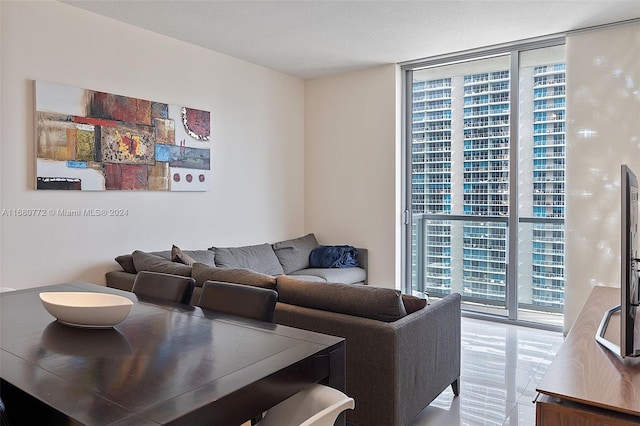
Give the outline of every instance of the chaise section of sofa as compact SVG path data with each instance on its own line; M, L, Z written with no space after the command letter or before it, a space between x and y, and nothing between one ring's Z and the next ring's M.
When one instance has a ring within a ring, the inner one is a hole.
M285 325L346 338L346 393L356 400L355 410L346 412L348 422L361 426L406 426L432 401L451 384L457 394L460 371L461 332L460 327L460 294L453 294L407 314L408 303L403 303L404 297L397 290L367 286L345 286L340 284L307 282L284 276L276 279L279 297L274 316L274 322Z

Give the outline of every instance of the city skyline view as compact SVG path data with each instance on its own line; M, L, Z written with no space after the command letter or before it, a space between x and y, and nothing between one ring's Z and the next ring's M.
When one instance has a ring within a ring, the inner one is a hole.
M474 308L492 307L499 311L508 309L508 268L517 267L516 282L518 309L561 313L564 302L564 191L565 167L565 62L542 62L532 54L530 60L522 59L518 71L518 99L512 100L511 77L508 55L437 68L414 71L412 86L412 120L411 161L412 289L438 297L457 291ZM512 123L512 101L516 101L518 123ZM517 194L510 194L510 188L517 188ZM509 241L516 242L517 247L509 247ZM517 141L512 141L513 134L517 135Z

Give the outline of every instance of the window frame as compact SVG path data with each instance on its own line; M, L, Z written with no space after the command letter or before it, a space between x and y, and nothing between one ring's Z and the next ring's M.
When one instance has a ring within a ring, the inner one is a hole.
M404 293L412 294L412 167L413 91L413 72L425 68L436 67L501 56L509 55L511 84L509 94L510 100L509 123L518 123L520 99L518 95L519 84L512 84L519 82L520 68L519 58L522 52L562 45L566 45L566 36L562 34L504 44L485 48L453 53L401 63L402 91L401 111L402 135L401 160L402 180L401 185L402 221L401 288ZM508 317L489 317L498 321L504 321L527 325L533 324L518 321L518 298L517 293L518 261L518 226L524 223L564 223L564 218L534 217L519 217L518 208L509 208L509 213L504 220L507 224L507 280L506 305ZM509 151L509 188L517 188L518 166L518 125L512 124L509 129L509 141L517 141ZM430 215L431 220L460 220L477 221L479 216L469 215ZM509 191L508 206L518 206L518 191ZM556 330L557 327L544 324L535 324L536 327Z

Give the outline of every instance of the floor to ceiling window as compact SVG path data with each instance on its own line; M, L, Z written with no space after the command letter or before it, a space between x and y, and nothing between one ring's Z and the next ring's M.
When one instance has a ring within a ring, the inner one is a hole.
M428 60L404 65L405 80L406 166L406 291L427 292L434 298L458 291L462 296L465 310L514 320L561 326L564 301L564 188L565 152L565 88L564 39L554 39L456 57Z

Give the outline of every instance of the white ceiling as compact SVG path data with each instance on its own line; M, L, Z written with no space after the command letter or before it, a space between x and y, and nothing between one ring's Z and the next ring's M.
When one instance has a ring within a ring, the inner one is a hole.
M387 1L365 0L291 0L285 1L263 0L200 0L60 0L66 3L121 21L301 78L308 79L383 64L394 63L547 35L640 17L640 0L455 0Z

